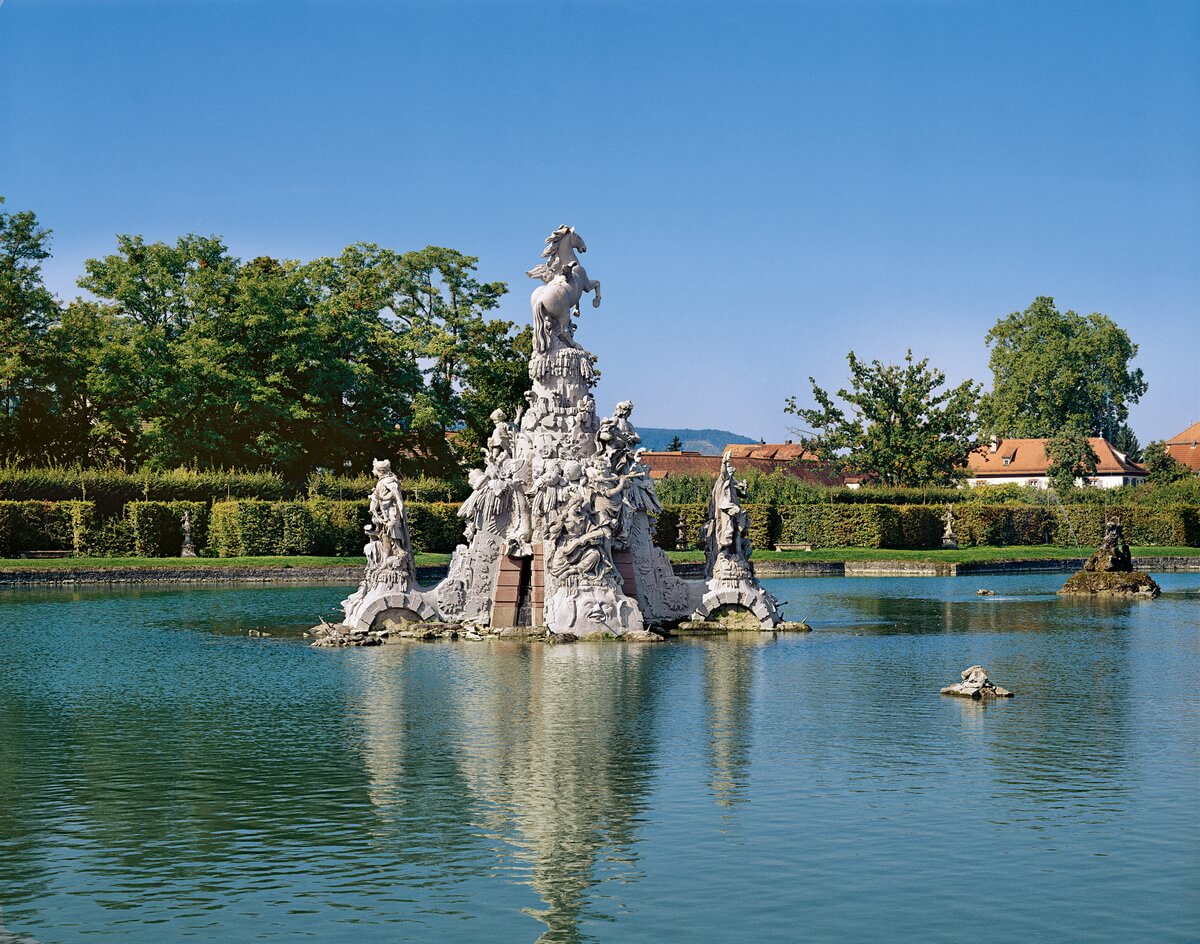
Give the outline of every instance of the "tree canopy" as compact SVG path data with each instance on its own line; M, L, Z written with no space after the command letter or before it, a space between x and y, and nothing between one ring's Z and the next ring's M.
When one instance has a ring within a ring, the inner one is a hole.
M1077 480L1081 480L1086 487L1090 478L1096 474L1099 459L1092 447L1086 434L1078 430L1064 429L1055 434L1046 444L1046 451L1049 462L1047 473L1048 482L1057 491L1062 492L1075 486Z
M923 486L950 483L960 478L980 427L976 411L980 386L969 380L945 390L946 377L942 371L929 367L927 358L916 362L910 349L902 365L886 365L875 359L868 365L849 352L850 389L838 389L836 396L848 405L849 412L836 404L831 396L810 377L816 409L800 408L795 397L788 399L785 412L798 416L810 426L810 430L795 430L804 446L845 474L869 475L887 486Z
M1072 311L1058 312L1051 297L1041 296L1022 312L1015 312L999 320L985 337L991 352L989 364L994 376L992 390L984 396L979 409L985 431L1004 437L1052 437L1062 430L1071 429L1112 440L1128 419L1128 405L1137 402L1147 389L1141 370L1129 366L1138 349L1127 333L1108 317L1097 312L1084 317Z
M261 257L243 263L215 236L184 235L173 243L145 242L140 236L119 236L113 254L87 261L79 285L91 295L60 306L41 283L39 262L48 255L47 236L32 214L0 215L0 423L5 454L29 461L53 460L125 467L271 468L294 480L319 467L363 466L373 457L392 456L406 473L453 474L491 431L487 416L499 406L514 414L526 385L530 331L487 316L507 290L504 282L478 282L475 258L441 246L403 253L365 243L351 245L337 256L302 262Z

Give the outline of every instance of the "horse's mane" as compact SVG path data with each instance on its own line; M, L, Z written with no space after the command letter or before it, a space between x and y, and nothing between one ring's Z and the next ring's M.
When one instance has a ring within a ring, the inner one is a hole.
M550 234L546 239L547 246L541 253L541 258L550 258L554 256L562 239L570 233L570 229L564 225Z

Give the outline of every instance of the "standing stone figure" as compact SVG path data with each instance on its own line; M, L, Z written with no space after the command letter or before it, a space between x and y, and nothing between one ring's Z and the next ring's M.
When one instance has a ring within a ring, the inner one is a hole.
M182 522L180 530L183 538L181 553L181 558L193 558L197 556L191 535L191 529L190 512L185 510L183 514Z
M367 528L367 533L379 542L380 562L400 571L410 572L413 566L411 549L405 515L405 505L398 478L392 470L390 460L373 460L373 472L378 480L370 496L369 511L372 523Z
M708 565L708 576L720 579L742 579L742 573L749 569L747 562L752 552L749 536L749 516L739 502L746 486L735 478L734 471L726 453L710 500L709 515L705 530Z
M942 545L943 549L957 549L957 541L954 529L954 519L953 504L948 504L943 518L944 528L942 539Z
M636 461L636 450L641 441L640 435L629 419L634 406L633 401L620 401L614 409L614 415L601 420L597 434L597 448L606 458L612 471L620 476L629 473Z

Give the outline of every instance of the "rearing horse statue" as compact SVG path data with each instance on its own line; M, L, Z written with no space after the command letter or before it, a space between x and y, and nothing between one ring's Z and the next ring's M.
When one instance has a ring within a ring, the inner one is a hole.
M582 294L594 292L592 307L599 307L601 300L600 281L591 280L575 254L576 250L582 253L587 251L586 244L573 228L563 224L546 238L547 245L541 255L548 261L526 272L529 277L541 279L545 284L535 289L531 296L534 333L534 349L536 353L548 353L556 337L563 346L579 348L571 336L570 321L572 313L577 311Z

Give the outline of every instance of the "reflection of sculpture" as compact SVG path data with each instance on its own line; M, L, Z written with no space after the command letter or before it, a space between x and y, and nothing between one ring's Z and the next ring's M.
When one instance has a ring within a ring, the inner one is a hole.
M548 236L541 256L549 261L530 270L526 275L540 279L546 284L534 290L531 297L533 316L535 353L547 353L557 347L578 348L578 344L573 340L570 317L577 306L582 294L594 291L593 307L599 307L601 300L599 281L590 280L575 254L575 250L586 252L586 246L582 238L570 227L563 225Z

